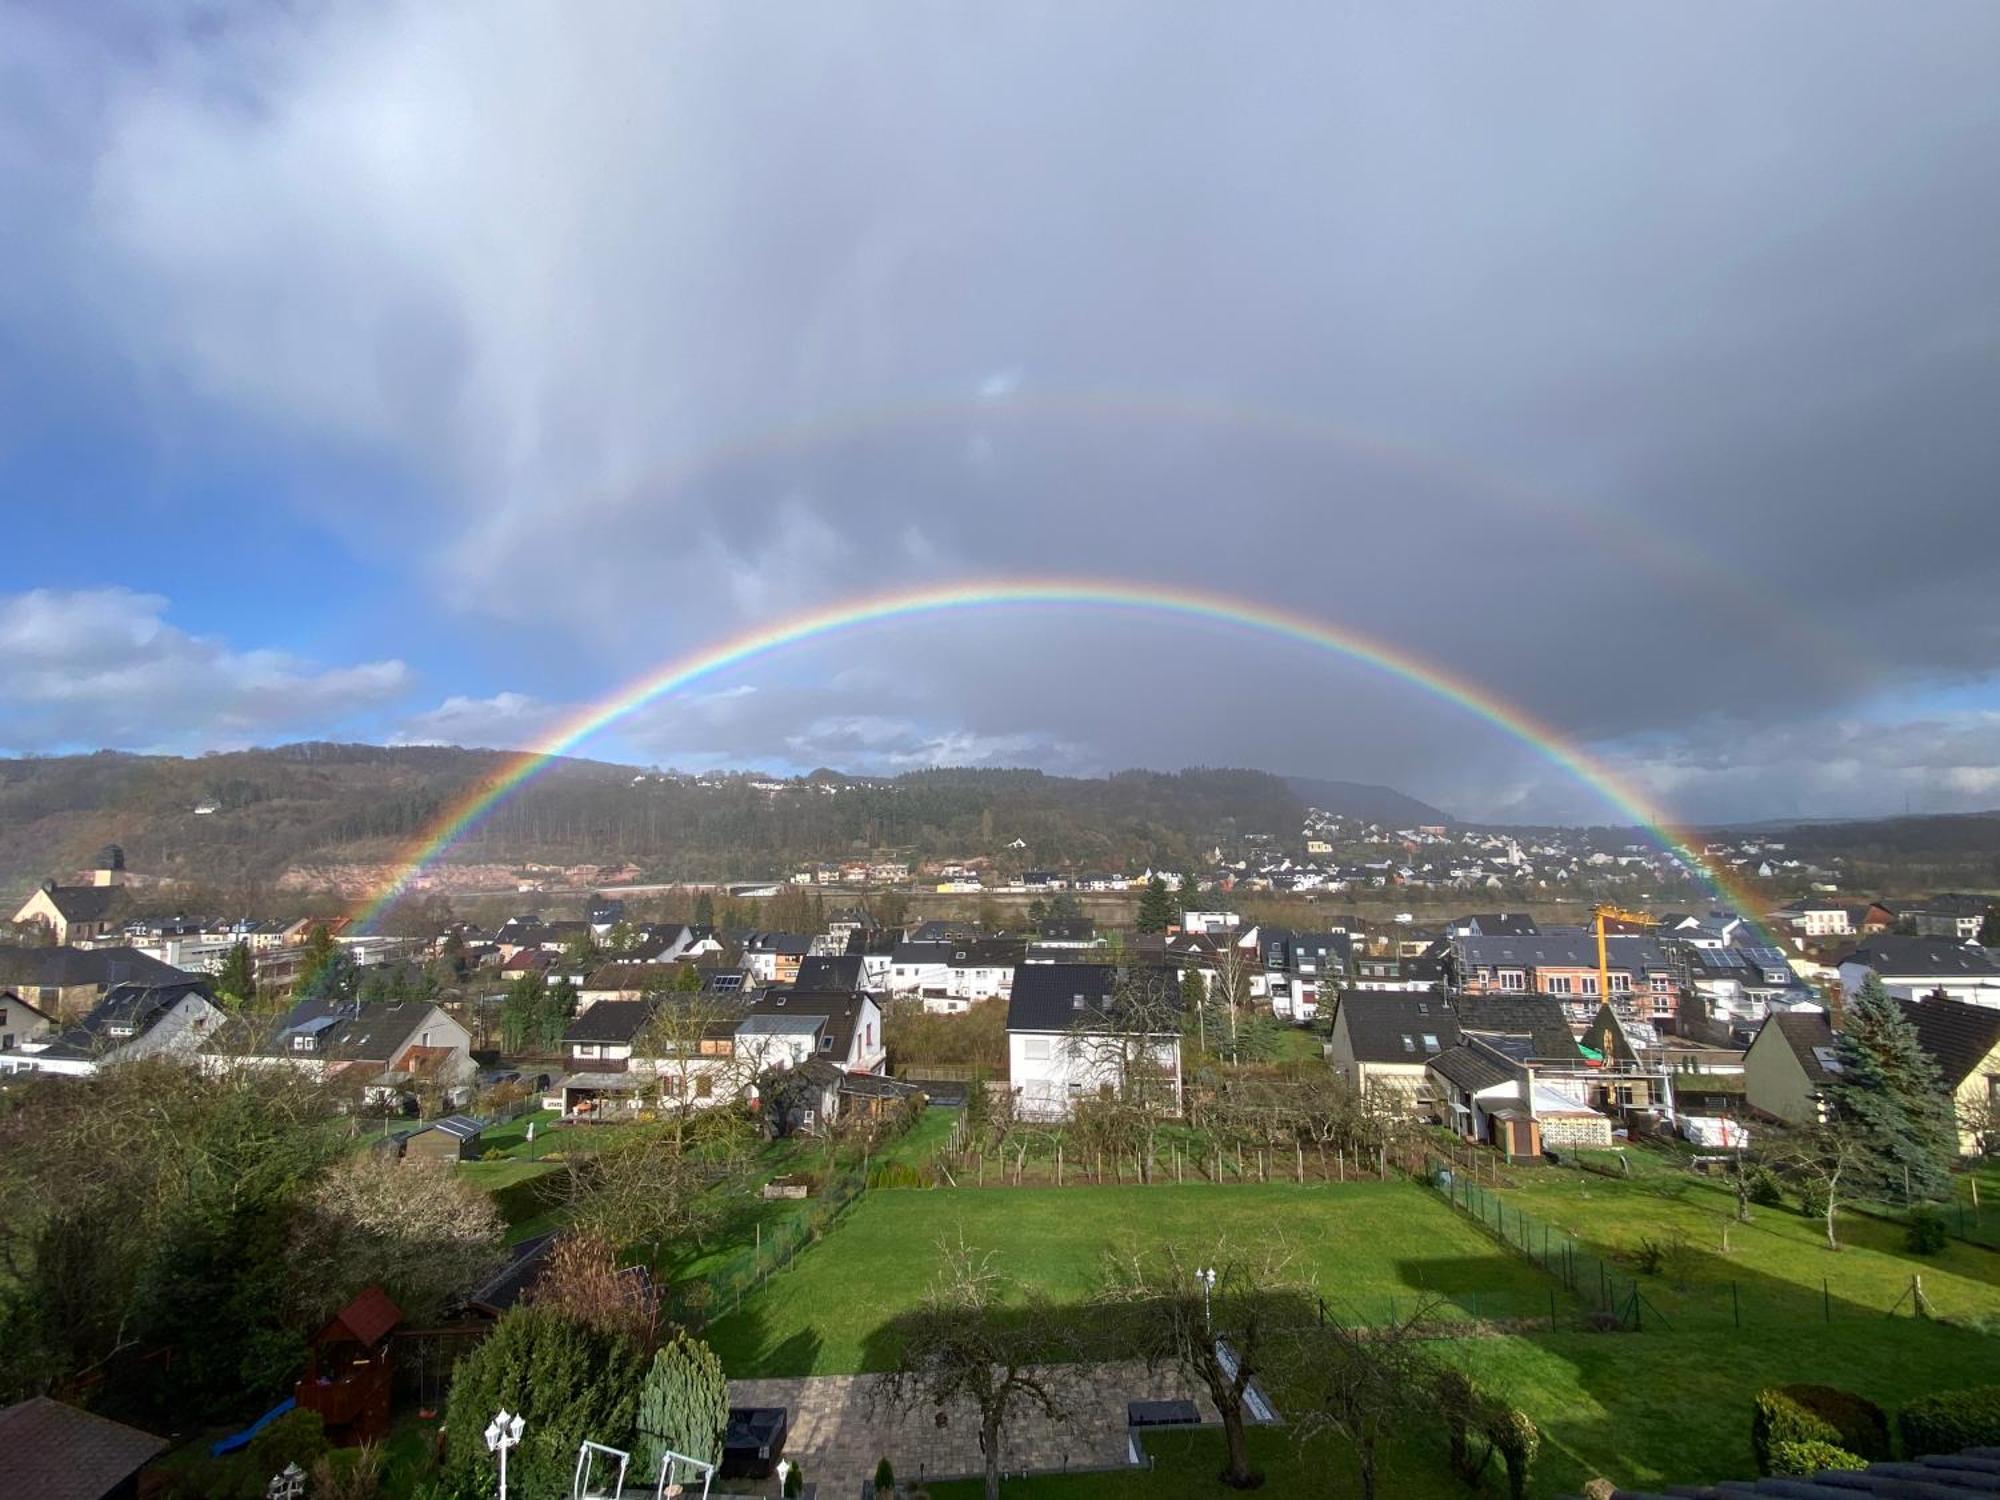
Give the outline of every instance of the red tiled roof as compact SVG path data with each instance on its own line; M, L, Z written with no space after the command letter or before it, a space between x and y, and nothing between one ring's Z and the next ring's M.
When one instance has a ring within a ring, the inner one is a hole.
M389 1333L402 1319L401 1311L378 1285L364 1291L347 1304L321 1332L316 1342L343 1335L370 1349Z

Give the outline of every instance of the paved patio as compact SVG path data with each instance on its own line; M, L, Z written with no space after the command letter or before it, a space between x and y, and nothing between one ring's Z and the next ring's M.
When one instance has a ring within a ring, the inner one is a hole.
M803 1463L807 1477L818 1483L821 1497L853 1497L884 1455L889 1456L899 1479L940 1478L983 1473L976 1413L969 1405L948 1410L942 1427L930 1404L894 1408L876 1397L885 1378L877 1374L730 1381L729 1400L735 1406L785 1406L792 1414L784 1456ZM1055 1423L1033 1408L1020 1408L1002 1435L1002 1466L1008 1471L1101 1468L1127 1463L1127 1403L1134 1400L1192 1398L1206 1423L1220 1420L1211 1402L1169 1369L1153 1374L1141 1363L1062 1367L1057 1375L1068 1420Z

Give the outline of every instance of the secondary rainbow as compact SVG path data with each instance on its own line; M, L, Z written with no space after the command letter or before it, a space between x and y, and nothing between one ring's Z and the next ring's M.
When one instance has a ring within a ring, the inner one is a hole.
M356 915L364 929L492 810L550 763L648 703L792 646L902 619L996 609L1053 607L1169 615L1283 638L1360 661L1458 706L1520 740L1593 790L1625 819L1646 828L1663 850L1683 860L1755 924L1758 900L1702 861L1697 846L1635 787L1555 728L1449 669L1388 642L1296 612L1202 590L1087 578L977 579L873 596L798 614L677 658L567 720L540 744L516 755L447 808L405 853L388 880Z

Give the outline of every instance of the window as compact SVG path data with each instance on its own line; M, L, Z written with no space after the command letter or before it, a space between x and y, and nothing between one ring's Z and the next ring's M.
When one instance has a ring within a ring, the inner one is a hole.
M1570 976L1562 975L1548 977L1547 984L1548 992L1552 995L1569 995L1573 993L1573 981Z
M1504 991L1523 991L1527 988L1525 972L1521 970L1500 970L1499 975L1499 988Z
M1665 994L1670 988L1670 978L1665 975L1652 975L1650 979L1650 988L1656 994Z
M1424 1034L1422 1038L1425 1050L1429 1052L1436 1052L1440 1049L1437 1036L1433 1034Z
M1023 1040L1023 1059L1034 1061L1045 1061L1051 1058L1051 1043L1046 1037L1030 1037Z
M833 1038L830 1036L821 1036L819 1045L822 1052L831 1052L833 1048Z
M705 1074L695 1079L695 1097L704 1099L711 1098L713 1094L713 1078Z
M1409 1035L1403 1035L1401 1038L1403 1052L1413 1054L1416 1050L1415 1043L1413 1037Z
M1593 996L1599 994L1598 978L1594 975L1585 975L1580 978L1581 994Z
M1611 981L1611 987L1614 994L1629 994L1632 989L1631 976L1627 973L1614 973L1609 976Z

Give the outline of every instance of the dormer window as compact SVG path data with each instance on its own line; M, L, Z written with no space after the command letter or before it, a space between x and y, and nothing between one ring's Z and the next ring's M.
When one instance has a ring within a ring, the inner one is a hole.
M1413 1054L1416 1050L1414 1038L1409 1035L1403 1035L1401 1039L1403 1050L1407 1053Z
M823 1052L831 1052L833 1048L833 1040L831 1036L822 1036L820 1039L820 1050Z
M300 1035L294 1037L292 1041L293 1050L299 1052L308 1052L314 1050L317 1041L312 1035Z

